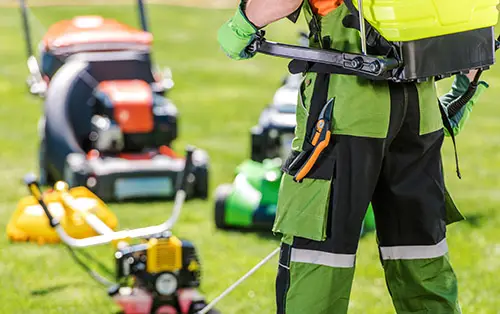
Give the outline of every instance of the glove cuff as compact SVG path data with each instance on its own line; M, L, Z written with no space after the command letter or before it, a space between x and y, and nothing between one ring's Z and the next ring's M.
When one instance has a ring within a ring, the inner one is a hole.
M244 8L245 4L241 3L232 19L232 22L233 26L237 28L238 30L246 35L251 35L255 34L258 30L258 29L254 24L249 21L244 12Z

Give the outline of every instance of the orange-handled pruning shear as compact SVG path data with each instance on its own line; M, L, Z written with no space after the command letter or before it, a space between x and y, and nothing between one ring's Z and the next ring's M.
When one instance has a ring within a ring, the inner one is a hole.
M294 181L301 182L310 171L324 150L330 144L331 130L330 132L331 126L332 113L334 102L334 98L331 98L323 108L314 127L311 144L314 146L311 150L301 152L290 166L290 168L293 168L295 164L301 161L307 155L309 155L307 159L298 171L294 177Z

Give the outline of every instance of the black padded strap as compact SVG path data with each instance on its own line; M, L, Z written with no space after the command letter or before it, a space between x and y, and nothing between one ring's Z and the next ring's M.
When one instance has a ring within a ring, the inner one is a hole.
M289 63L288 68L290 73L295 74L308 72L328 74L353 75L367 79L372 80L387 80L387 76L378 76L365 74L361 72L351 70L333 65L326 64L322 63L310 62L294 59Z
M287 17L291 22L296 23L300 15L302 7L300 5L294 12L287 16Z
M307 121L305 138L302 149L305 151L312 149L314 147L311 143L312 135L314 128L316 124L321 111L327 102L328 98L328 93L330 78L331 73L317 73L313 92L311 100L309 109L309 113ZM323 40L323 44L326 48L330 46L330 38L326 36Z

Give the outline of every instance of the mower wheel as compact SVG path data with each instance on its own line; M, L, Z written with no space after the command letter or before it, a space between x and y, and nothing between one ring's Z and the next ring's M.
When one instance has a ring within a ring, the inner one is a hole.
M222 184L216 189L215 196L215 212L214 210L216 228L223 229L229 228L228 227L225 220L225 214L226 200L230 195L232 191L232 184Z
M204 166L200 167L196 167L194 171L195 178L194 195L196 197L205 200L208 198L208 183L209 179L208 174L208 168Z
M265 140L262 127L258 126L254 126L250 131L251 135L251 159L258 162L262 162L265 156L264 147L263 147L265 144Z

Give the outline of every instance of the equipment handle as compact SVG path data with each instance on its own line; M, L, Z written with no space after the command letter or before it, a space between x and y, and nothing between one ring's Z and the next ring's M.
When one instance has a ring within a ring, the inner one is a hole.
M28 188L32 196L37 200L39 204L42 208L45 214L49 220L50 226L54 228L58 226L59 225L59 221L53 217L46 204L43 199L43 195L40 189L40 187L36 177L34 174L29 174L24 177L24 182Z
M23 29L25 37L27 53L27 57L29 58L29 57L33 56L33 52L32 45L31 35L28 18L27 9L26 5L24 0L19 0L19 2L22 18L23 25Z
M137 2L138 6L139 16L142 30L146 32L148 32L149 31L148 22L145 10L145 6L144 5L143 0L138 0Z
M362 54L344 52L332 49L327 50L286 44L267 41L264 36L265 31L258 31L252 43L248 46L247 51L250 53L259 53L277 57L287 58L305 62L311 62L314 64L322 64L327 66L334 71L330 73L337 73L362 76L367 78L379 80L384 79L390 79L392 71L401 66L400 61L394 58L390 58L366 55Z
M188 182L189 177L192 171L193 165L193 154L195 150L195 148L191 146L187 146L186 149L185 165L184 170L182 173L182 176L177 188L177 190L181 190L186 191L186 189Z

